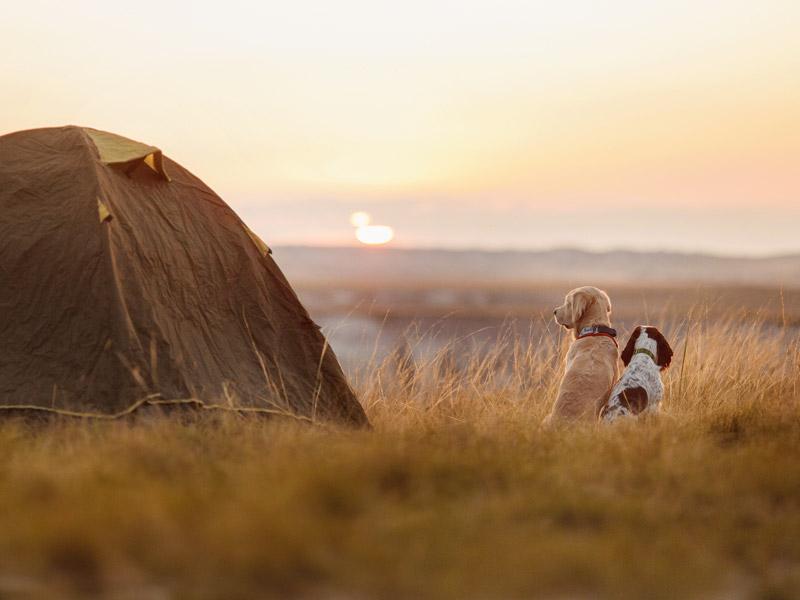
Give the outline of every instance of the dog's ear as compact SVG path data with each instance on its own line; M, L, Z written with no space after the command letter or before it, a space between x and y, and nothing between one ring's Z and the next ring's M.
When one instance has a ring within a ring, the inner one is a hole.
M602 291L601 290L601 294L606 304L606 313L610 315L612 311L612 307L611 303L610 298L606 292Z
M630 362L632 358L635 347L635 342L639 337L641 333L641 326L637 326L631 334L626 345L621 354L620 357L626 367L627 367Z
M657 364L663 369L664 369L670 366L673 354L673 350L667 341L658 329L654 327L646 327L647 336L656 341L657 347Z
M589 293L581 290L574 292L569 300L572 326L577 328L577 324L594 299Z

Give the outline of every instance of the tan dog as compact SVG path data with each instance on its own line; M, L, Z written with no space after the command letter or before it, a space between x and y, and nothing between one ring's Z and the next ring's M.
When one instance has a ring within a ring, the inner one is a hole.
M619 375L619 353L615 337L617 332L611 328L611 305L608 295L598 288L587 286L574 289L567 294L564 304L553 311L557 324L573 330L575 340L568 351L565 369L556 400L550 413L545 420L546 424L562 421L596 421L600 409L608 399L611 390Z

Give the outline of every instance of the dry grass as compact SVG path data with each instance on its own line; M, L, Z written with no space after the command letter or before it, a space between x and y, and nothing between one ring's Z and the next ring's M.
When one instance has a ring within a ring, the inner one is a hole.
M586 597L591 598L795 598L800 592L800 350L796 329L766 326L757 319L708 321L701 309L670 325L677 360L666 375L667 394L662 416L639 422L543 432L539 425L557 386L566 339L555 343L550 336L525 347L506 337L488 355L470 350L467 340L456 342L425 364L412 364L404 352L374 367L369 376L355 383L375 427L371 432L224 417L176 419L144 418L132 423L0 424L0 597L26 597L235 598L239 597L446 598Z

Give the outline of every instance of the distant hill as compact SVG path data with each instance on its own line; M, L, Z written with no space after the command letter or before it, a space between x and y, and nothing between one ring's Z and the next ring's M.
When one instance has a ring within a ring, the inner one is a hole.
M592 252L574 249L556 249L540 251L507 251L338 247L318 247L286 246L273 248L275 259L293 283L365 283L422 284L488 282L506 283L557 282L588 282L614 283L633 282L740 284L800 287L800 254L766 257L736 257L670 252L636 252L623 250Z

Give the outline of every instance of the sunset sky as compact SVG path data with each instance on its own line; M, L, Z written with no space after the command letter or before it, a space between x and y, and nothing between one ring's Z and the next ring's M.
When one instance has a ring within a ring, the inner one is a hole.
M292 1L272 2L4 2L0 19L0 132L75 123L108 130L155 145L207 182L269 243L356 244L349 216L360 209L371 214L375 224L393 226L397 246L519 248L578 246L593 249L621 247L760 254L800 250L800 1L551 2L471 1Z

